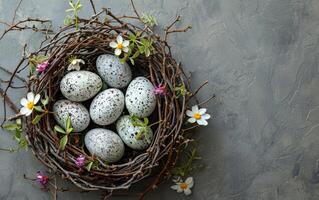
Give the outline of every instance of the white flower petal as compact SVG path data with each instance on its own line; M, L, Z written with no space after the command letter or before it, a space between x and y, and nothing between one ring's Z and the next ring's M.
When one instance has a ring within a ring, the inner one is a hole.
M25 98L23 98L20 100L20 104L23 106L26 106L28 102L29 101Z
M25 108L27 107L22 107L20 110L20 114L25 115L29 112L29 109Z
M119 49L115 49L115 55L119 56L121 54L121 50Z
M179 185L177 191L179 193L183 192L183 191L182 187L181 189Z
M124 47L123 50L126 54L129 50L129 48L128 47Z
M206 119L204 120L210 119L211 116L208 114L204 114L203 116L202 114L202 119Z
M34 99L34 105L37 104L40 99L40 95L38 94L37 94Z
M199 115L200 113L202 115L206 113L207 109L206 108L203 108L199 109L198 113L199 111Z
M34 100L34 93L30 92L27 94L27 99L29 102L33 102Z
M187 110L186 113L187 116L192 117L193 117L194 113L190 110Z
M204 126L208 125L208 122L206 120L202 119L198 120L197 119L197 123L200 125L203 125Z
M196 121L196 119L194 118L189 118L187 121L190 123L195 123Z
M185 181L185 182L188 186L188 188L192 188L194 183L193 177L188 177Z
M171 189L175 190L178 190L179 186L180 185L173 185L172 184Z
M109 46L113 48L116 48L117 47L117 43L113 41L111 42L110 42Z
M28 110L28 112L24 115L27 116L31 115L31 114L33 110Z
M128 47L129 45L129 41L128 40L124 40L122 45L124 46L122 47Z
M123 43L123 39L121 35L118 35L116 41L117 39L117 43Z
M192 111L195 113L199 112L198 111L198 107L199 106L196 105L192 106Z
M184 194L187 196L191 194L192 193L190 189L188 188L184 190Z
M84 64L85 64L85 61L81 59L77 59L79 60L79 63Z

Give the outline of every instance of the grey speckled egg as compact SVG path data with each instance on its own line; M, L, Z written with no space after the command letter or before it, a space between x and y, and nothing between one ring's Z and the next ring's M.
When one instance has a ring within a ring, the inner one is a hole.
M90 114L91 118L96 124L101 125L108 125L116 121L123 111L124 107L124 94L118 89L113 88L105 90L97 95L93 100L90 106Z
M122 141L118 135L112 131L106 129L100 128L90 130L85 136L85 140L84 138L86 148L87 148L90 153L97 156L102 159L110 163L116 162L120 160L124 154L125 147Z
M132 75L131 70L128 64L126 63L121 63L119 58L113 55L107 54L103 54L105 55L100 55L97 59L96 64L98 73L107 84L109 86L115 88L123 88L127 86L130 82L132 78Z
M125 115L125 116L120 117L116 124L116 128L119 135L125 144L131 148L137 150L142 150L147 148L150 144L153 138L153 134L152 130L148 127L146 134L143 135L146 137L143 137L137 140L135 137L136 136L138 132L140 132L142 128L140 127L134 127L132 123L131 119L129 115Z
M138 117L141 118L147 117L152 114L156 106L156 97L154 93L154 88L152 84L149 80L144 77L136 77L130 84L127 89L125 97L125 101L126 107L130 114Z
M72 127L74 128L74 132L80 132L84 130L89 126L90 120L90 116L88 111L82 104L74 102L72 102L68 100L58 100L53 106L54 117L58 124L64 128L66 128L66 121L68 117L69 116L70 116Z
M93 97L99 92L102 87L102 79L96 74L92 72L86 71L72 71L74 72L70 72L63 77L60 84L60 89L63 95L68 99L72 101L79 102L85 101Z

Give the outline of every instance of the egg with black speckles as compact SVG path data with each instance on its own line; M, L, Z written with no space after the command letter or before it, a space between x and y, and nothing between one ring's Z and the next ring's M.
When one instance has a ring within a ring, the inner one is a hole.
M102 79L96 74L92 72L88 71L74 71L67 73L62 79L60 83L60 89L63 95L63 96L72 101L78 102L82 102L90 99L93 97L101 90L102 86Z
M154 91L154 87L153 85L147 78L143 77L137 77L130 83L127 89L125 97L125 104L127 109L131 115L134 115L140 118L142 118L147 117L151 115L155 109L156 105L156 97Z
M119 118L123 111L124 107L124 95L120 90L115 88L111 88L103 91L96 96L93 100L90 106L90 114L91 118L96 124L101 125L107 125L111 124L117 120Z
M84 139L85 145L89 152L93 155L95 155L100 158L110 163L112 163L116 162L120 160L124 154L125 148L124 144L121 139L117 134L110 130L101 128L96 128L91 130L86 134Z
M147 128L147 129L144 133L143 131L143 135L140 139L136 139L136 135L142 130L142 127L134 126L132 123L131 117L128 115L124 115L126 116L121 116L116 123L116 129L123 142L129 147L135 150L143 150L147 148L151 143L153 139L153 133L151 129L152 128Z
M84 130L89 126L90 120L90 116L88 110L81 104L76 102L72 102L68 100L60 100L54 103L53 107L54 117L58 124L64 128L66 128L66 121L69 115L70 117L72 126L74 130L74 132L80 132Z
M97 70L102 79L106 82L108 86L115 88L123 88L127 86L130 82L132 79L132 73L130 67L126 62L122 63L118 57L110 54L103 54L98 57L96 63Z

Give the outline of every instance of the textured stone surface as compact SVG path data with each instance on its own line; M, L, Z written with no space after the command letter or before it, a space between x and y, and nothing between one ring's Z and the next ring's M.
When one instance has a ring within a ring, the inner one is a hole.
M175 56L192 74L194 88L204 81L209 79L209 86L198 95L200 101L214 93L218 96L211 104L207 105L209 113L215 116L210 121L209 126L197 132L200 152L206 167L203 171L195 174L194 194L189 198L169 190L170 183L163 185L146 199L245 200L314 200L319 198L319 166L318 162L319 156L319 79L318 66L319 2L314 0L135 0L138 10L150 12L158 18L160 28L171 21L180 13L184 18L180 26L191 24L193 28L190 32L176 35L170 38ZM0 199L30 199L35 200L50 199L49 195L23 179L23 174L32 175L42 166L28 151L15 154L0 152ZM18 13L19 19L27 16L51 18L56 28L62 24L67 2L60 0L51 1L29 0L24 2ZM23 41L31 41L30 51L35 49L39 41L40 34L21 34L17 33L0 42L0 64L11 68L16 63ZM98 7L109 7L116 13L130 14L132 11L127 0L96 0ZM0 18L10 20L17 0L0 0ZM60 194L61 199L97 199L98 194L69 192ZM14 144L10 135L1 132L0 148ZM88 1L84 1L84 11L80 15L84 17L92 15ZM18 99L25 95L25 90L10 92ZM1 71L1 79L8 78ZM127 199L127 197L117 197L113 199Z

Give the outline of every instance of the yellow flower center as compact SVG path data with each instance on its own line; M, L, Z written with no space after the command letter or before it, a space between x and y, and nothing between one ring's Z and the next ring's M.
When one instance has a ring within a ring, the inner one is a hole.
M180 188L184 190L188 188L188 185L186 183L182 183L178 186L180 186Z
M118 49L122 49L123 48L123 44L122 43L118 43L117 46Z
M32 110L34 106L34 103L32 102L28 102L26 106L29 110Z
M197 113L196 113L192 116L197 120L201 119L201 114Z

